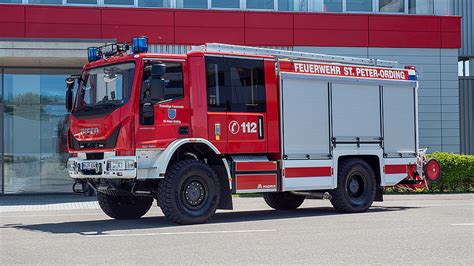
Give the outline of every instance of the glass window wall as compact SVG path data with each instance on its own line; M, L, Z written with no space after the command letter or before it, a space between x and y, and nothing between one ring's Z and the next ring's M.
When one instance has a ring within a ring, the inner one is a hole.
M396 13L405 12L405 0L379 0L379 12L383 12Z
M3 131L4 185L4 193L71 192L72 181L68 176L65 168L68 155L66 151L67 113L64 105L65 91L65 85L64 81L69 75L81 71L72 69L36 69L4 68L3 87L5 97L3 107Z
M97 5L97 0L66 0L66 3L69 4L88 5Z
M421 14L430 15L434 14L434 1L432 0L409 0L408 4L409 6L409 13L412 14Z
M267 10L271 10L275 9L274 4L274 0L246 0L246 8L249 9L258 9Z
M208 0L176 0L176 6L179 8L191 8L204 9L208 8Z
M283 11L297 11L299 12L304 11L302 12L308 11L308 0L278 0L278 10Z
M451 0L434 0L434 13L437 15L453 15L451 8Z
M371 0L346 0L346 11L353 12L372 12L373 10L373 1Z
M22 3L22 0L0 0L0 3L13 4Z
M28 0L28 3L33 4L40 4L57 5L62 5L62 0Z
M134 4L134 0L104 0L104 5L109 5L126 6L133 6Z
M326 12L342 12L343 10L342 0L324 0L323 11Z
M226 1L218 0L212 0L211 3L212 8L228 8L239 9L240 7L240 0L224 0Z

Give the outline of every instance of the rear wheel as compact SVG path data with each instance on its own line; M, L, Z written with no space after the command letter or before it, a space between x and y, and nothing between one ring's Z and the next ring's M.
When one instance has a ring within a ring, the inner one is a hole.
M292 210L297 209L304 201L306 196L296 195L289 192L273 192L271 193L263 193L263 197L266 203L272 208L278 210Z
M220 188L218 179L216 173L207 165L200 161L194 160L183 160L171 166L158 188L158 199L159 205L167 218L176 223L181 224L193 224L205 222L215 213L220 200Z
M368 163L361 159L349 159L341 162L339 166L338 173L337 188L331 192L331 202L335 209L342 212L353 213L366 211L372 204L374 200L376 192L376 179L374 171Z
M153 202L153 198L149 197L125 196L115 196L109 195L102 193L97 193L97 198L99 205L105 214L112 218L117 219L136 219L141 217L148 212Z

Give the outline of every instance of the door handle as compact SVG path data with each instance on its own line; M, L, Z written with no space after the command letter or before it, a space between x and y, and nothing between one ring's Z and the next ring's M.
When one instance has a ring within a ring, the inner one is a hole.
M183 135L188 135L189 133L189 127L187 126L181 126L180 128L179 126L178 133L178 134Z
M263 116L258 116L258 138L260 139L264 139L264 129L263 120Z

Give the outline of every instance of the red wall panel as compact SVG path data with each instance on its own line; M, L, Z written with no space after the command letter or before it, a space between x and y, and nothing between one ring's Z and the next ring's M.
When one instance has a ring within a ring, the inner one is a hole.
M382 47L405 48L441 48L441 33L439 32L401 31L371 31L369 38L369 47Z
M25 36L25 23L5 22L0 22L0 37L5 38L24 38Z
M25 18L25 10L24 6L8 6L0 5L0 22L24 22Z
M175 11L175 23L176 27L212 27L235 28L239 28L244 27L244 13L240 12L228 12L216 11L212 12L198 11Z
M224 28L192 27L175 27L175 43L180 44L203 44L207 42L217 42L235 44L244 44L244 28Z
M300 45L311 46L372 47L423 48L459 48L461 44L461 17L445 16L419 16L368 14L283 13L273 12L198 10L116 8L96 7L47 6L23 5L0 5L0 37L55 38L93 38L116 39L127 42L132 36L147 35L151 43L174 44L201 44L207 42L217 42L253 45L282 46Z
M147 36L150 43L163 44L171 44L175 43L174 32L174 27L148 26L122 25L102 25L102 38L111 39L116 39L121 42L130 42L131 39L136 36Z
M174 26L174 12L169 11L165 11L144 9L138 9L133 10L125 9L103 9L102 12L102 23L107 25L111 24L114 25L139 25L162 26Z
M57 7L31 6L27 6L26 9L26 23L43 23L66 24L70 23L77 24L101 24L100 13L101 11L98 9L87 8L73 7Z
M441 17L441 29L442 31L455 32L460 32L461 30L461 19L458 17Z
M26 37L29 38L82 38L99 39L101 36L100 25L92 25L70 24L57 24L35 23L27 23L26 26Z
M312 29L335 30L368 30L368 15L337 14L294 14L294 29Z
M459 32L442 32L441 48L457 48L461 47L461 37Z
M408 32L415 31L427 31L440 32L440 17L436 16L417 16L395 15L369 15L369 30L388 31L404 31Z
M294 46L331 46L354 47L363 47L368 46L368 31L346 30L317 30L299 29L295 29L294 34Z
M293 20L294 16L292 14L280 13L260 13L254 12L256 13L245 13L245 28L264 28L269 29L276 28L289 29L293 29Z
M293 46L293 29L257 29L245 28L245 44L249 45L272 46Z

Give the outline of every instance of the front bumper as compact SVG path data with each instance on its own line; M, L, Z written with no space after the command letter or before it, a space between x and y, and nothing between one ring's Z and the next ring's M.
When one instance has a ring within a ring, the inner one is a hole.
M137 177L137 160L136 156L112 156L103 159L97 160L88 160L80 158L74 157L69 159L67 165L68 172L71 178L76 179L83 179L90 178L95 179L99 178L122 179L133 179ZM114 169L111 169L112 162L116 164L122 161L127 166L122 169L118 168Z

